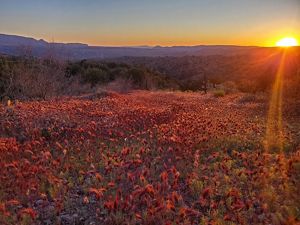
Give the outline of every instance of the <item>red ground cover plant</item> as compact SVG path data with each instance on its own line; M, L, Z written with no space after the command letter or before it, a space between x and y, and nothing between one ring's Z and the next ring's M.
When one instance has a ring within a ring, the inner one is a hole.
M267 108L265 103L240 103L241 94L236 94L220 98L195 93L135 92L127 95L115 95L100 99L90 100L67 98L45 101L22 102L9 107L0 106L0 224L296 224L299 219L300 153L299 142L299 124L295 118L285 117L284 152L266 152L263 146Z

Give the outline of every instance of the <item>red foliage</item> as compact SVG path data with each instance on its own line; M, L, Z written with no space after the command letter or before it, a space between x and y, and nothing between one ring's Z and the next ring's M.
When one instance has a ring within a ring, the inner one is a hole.
M22 215L28 215L33 219L35 219L37 215L36 211L31 208L26 208L22 209L19 213L22 217Z
M195 93L185 93L135 92L127 95L118 95L97 100L67 99L19 103L17 107L11 106L9 110L5 106L0 106L0 173L0 224L2 217L17 224L16 220L26 214L42 223L44 210L36 203L41 201L55 205L55 215L74 209L79 210L88 208L91 215L101 224L103 217L107 223L114 224L116 218L121 215L126 224L144 223L173 224L197 224L200 220L212 224L216 221L229 221L239 224L272 224L273 213L270 208L288 221L298 221L291 215L284 214L281 210L281 206L286 206L285 211L292 211L299 204L296 197L298 193L295 188L299 183L299 150L293 149L285 155L264 152L262 141L265 131L263 106L257 103L238 105L239 94L217 99ZM295 142L290 146L296 146L297 132L291 129L284 139Z

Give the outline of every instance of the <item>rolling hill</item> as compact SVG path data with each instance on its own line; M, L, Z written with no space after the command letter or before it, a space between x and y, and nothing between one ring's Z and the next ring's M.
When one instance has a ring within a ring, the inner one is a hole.
M171 56L175 57L186 56L198 56L221 55L230 56L247 54L257 50L264 51L268 51L271 49L252 46L247 46L213 45L209 46L205 45L191 46L174 46L168 47L156 46L152 47L148 46L122 47L90 46L86 44L76 43L51 43L44 40L43 39L37 40L33 38L14 35L0 34L0 53L11 55L17 55L17 56L29 54L38 57L43 57L49 55L66 59L78 60L83 59L101 59L122 57L126 56L135 57L158 57Z

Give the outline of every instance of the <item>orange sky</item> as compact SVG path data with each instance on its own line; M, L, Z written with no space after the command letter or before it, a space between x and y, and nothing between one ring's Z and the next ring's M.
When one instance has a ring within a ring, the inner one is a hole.
M0 33L15 34L33 37L38 39L42 38L48 41L63 42L79 42L93 45L116 46L159 45L166 46L181 45L222 44L243 45L274 46L277 41L286 36L291 36L300 40L300 0L191 0L174 0L170 1L164 0L117 0L113 1L55 0L50 1L42 0L29 0L25 1L11 0L0 4Z

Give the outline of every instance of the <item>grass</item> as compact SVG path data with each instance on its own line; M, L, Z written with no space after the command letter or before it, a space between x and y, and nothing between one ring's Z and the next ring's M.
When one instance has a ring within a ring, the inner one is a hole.
M220 97L224 97L225 95L225 91L221 89L217 90L216 89L213 93L214 97L219 98Z

